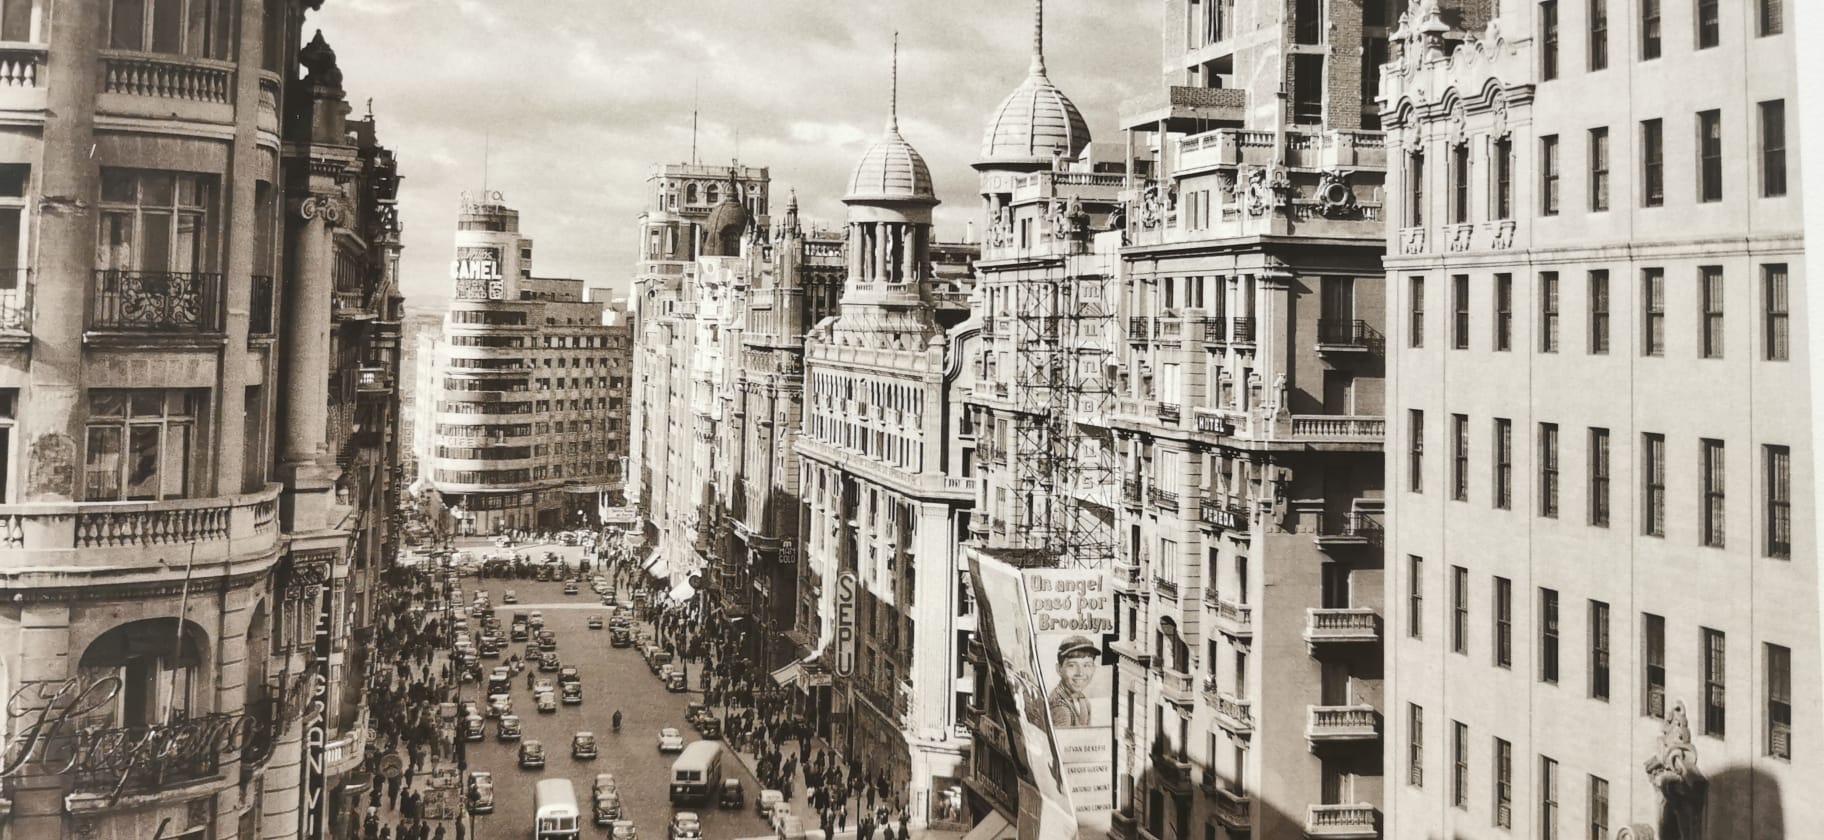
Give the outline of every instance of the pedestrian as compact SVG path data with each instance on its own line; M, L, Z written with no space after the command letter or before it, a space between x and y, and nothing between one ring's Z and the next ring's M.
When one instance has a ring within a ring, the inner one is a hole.
M909 840L909 810L901 808L899 816L899 821L900 833L902 840Z

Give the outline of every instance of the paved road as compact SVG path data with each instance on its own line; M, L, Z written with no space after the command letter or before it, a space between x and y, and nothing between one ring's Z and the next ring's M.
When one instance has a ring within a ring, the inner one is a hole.
M580 668L585 701L579 706L560 706L556 713L537 713L522 674L514 683L513 704L524 724L526 738L541 740L547 747L547 768L542 771L517 769L517 744L496 742L493 723L489 721L487 741L469 743L469 769L493 772L497 788L495 813L477 817L477 840L530 838L533 819L533 788L538 780L560 776L572 780L587 825L592 825L589 795L596 773L614 773L629 817L636 823L642 840L664 840L673 811L667 792L672 755L657 753L656 736L661 727L676 726L689 742L697 737L682 716L687 701L701 699L700 692L667 693L634 648L613 649L606 630L587 630L588 616L603 613L598 598L585 585L578 596L562 596L560 583L464 579L464 590L489 589L503 624L509 624L513 612L540 609L557 638L562 663ZM702 808L705 840L725 840L767 833L767 826L750 810L724 811ZM573 734L581 729L595 732L602 751L593 761L572 759L568 750ZM724 757L724 775L741 777L750 802L760 787L743 765L729 754ZM500 593L510 586L518 594L520 605L501 605ZM611 720L617 707L624 714L621 734L613 734ZM486 690L470 683L464 686L465 700ZM587 828L583 836L606 836L607 829ZM692 666L688 684L697 687L698 668ZM497 660L483 659L484 670L491 669Z

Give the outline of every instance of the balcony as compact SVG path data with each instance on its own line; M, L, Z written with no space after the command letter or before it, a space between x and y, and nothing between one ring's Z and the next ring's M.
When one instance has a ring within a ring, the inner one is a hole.
M1251 798L1243 793L1226 788L1215 784L1211 801L1213 810L1218 819L1230 828L1246 830L1251 824Z
M1385 417L1377 415L1292 415L1288 435L1294 441L1316 443L1320 442L1381 444L1385 437Z
M384 367L372 366L362 366L357 370L356 387L358 393L369 394L388 394L392 392L391 372Z
M146 549L167 546L186 549L194 546L194 565L199 574L213 566L223 566L237 559L263 555L277 548L276 510L279 486L275 484L258 493L227 497L139 502L35 503L0 505L0 563L20 570L14 582L23 586L80 586L95 578L128 583L137 578L182 580L182 562L175 571L160 558L166 551L150 552Z
M1129 594L1136 594L1142 585L1142 573L1139 565L1121 562L1118 560L1113 563L1111 571L1111 580L1114 588Z
M188 273L146 272L105 269L95 271L88 328L91 332L189 337L220 334L223 329L223 275L216 273Z
M1188 755L1179 750L1166 746L1155 746L1153 753L1153 764L1161 783L1167 788L1181 792L1188 791L1192 783L1192 766Z
M270 276L256 275L251 278L251 291L249 309L249 324L248 331L250 339L268 339L274 336L276 299L274 278Z
M1308 806L1305 834L1310 838L1322 838L1334 840L1366 840L1380 837L1379 814L1375 806L1367 804L1316 804Z
M1254 724L1251 712L1251 701L1239 698L1226 692L1218 692L1216 696L1215 717L1217 724L1225 730L1235 735L1249 735L1253 732Z
M29 270L24 269L0 270L0 346L30 346L32 321L32 287Z
M1349 608L1312 608L1307 610L1307 624L1304 635L1307 642L1314 646L1320 643L1371 643L1379 640L1379 617L1374 609L1365 607Z
M1161 670L1161 693L1166 701L1180 707L1188 708L1193 705L1196 691L1194 679L1188 674L1167 668Z
M1127 338L1130 343L1147 343L1151 337L1151 331L1148 317L1132 316L1128 320Z
M1180 594L1179 586L1176 582L1168 580L1162 577L1155 577L1153 581L1154 591L1163 597L1178 601Z
M1252 636L1252 606L1223 599L1212 590L1206 601L1210 602L1214 626L1220 632L1231 637L1240 638L1248 638Z
M1123 501L1129 506L1140 506L1143 500L1142 486L1140 481L1136 479L1124 479L1123 484Z
M1155 405L1155 414L1162 423L1176 425L1181 419L1181 406L1176 403L1160 402Z
M1231 341L1235 344L1253 344L1255 340L1255 319L1251 317L1238 317L1231 319Z
M16 43L0 46L0 110L17 112L22 111L42 112L45 108L44 72L47 60L47 49L44 45Z
M87 811L90 804L111 805L119 796L134 797L153 796L218 780L224 755L233 756L220 732L229 732L244 720L240 713L217 713L165 725L120 727L83 732L81 743L71 748L77 753L71 756L80 768L73 773L74 783L71 798L79 803L72 810ZM104 800L100 803L86 802L92 797Z
M1227 318L1220 316L1207 316L1201 319L1203 330L1203 344L1211 346L1219 346L1226 345L1228 340L1227 333Z
M1249 516L1244 509L1227 504L1219 500L1205 498L1200 505L1200 519L1204 525L1223 530L1244 533L1249 531Z
M1179 505L1180 498L1177 492L1163 489L1155 485L1149 489L1148 494L1149 502L1154 506L1170 510L1176 510Z
M1161 122L1181 122L1190 125L1228 122L1238 124L1244 120L1248 103L1246 90L1239 88L1206 88L1173 85L1125 100L1118 111L1124 128L1148 127Z
M101 56L101 92L96 109L104 113L143 117L226 123L232 122L235 91L235 64L230 61L219 61L172 54L103 50Z
M1335 353L1362 352L1378 354L1384 350L1384 337L1365 320L1343 320L1319 319L1317 326L1318 333L1317 348L1320 353Z
M1383 539L1382 524L1370 514L1362 511L1353 511L1345 514L1326 514L1321 520L1315 541L1321 546L1329 546L1381 544Z
M377 314L370 303L366 292L358 290L335 289L332 299L332 317L337 323L350 321L375 320Z
M1359 742L1379 739L1379 712L1372 705L1346 705L1336 706L1314 705L1308 708L1307 739L1313 744Z
M1160 317L1155 319L1156 337L1163 342L1175 344L1181 339L1183 331L1183 319L1176 317Z

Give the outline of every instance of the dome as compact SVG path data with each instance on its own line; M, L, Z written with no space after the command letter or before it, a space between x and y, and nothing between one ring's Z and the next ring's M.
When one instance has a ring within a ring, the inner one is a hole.
M712 209L704 225L704 237L703 256L740 256L739 242L749 226L749 213L738 196L738 189L731 183L728 195L722 202Z
M1057 153L1074 160L1090 142L1088 127L1077 107L1038 69L1003 101L986 123L981 148L981 156L984 161L1048 161Z
M869 147L858 162L852 175L845 200L893 200L937 203L929 169L923 158L899 133L896 127L890 127L884 136Z

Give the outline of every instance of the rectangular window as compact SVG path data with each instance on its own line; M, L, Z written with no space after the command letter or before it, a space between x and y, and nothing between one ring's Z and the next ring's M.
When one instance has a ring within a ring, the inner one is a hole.
M1665 504L1666 484L1665 439L1663 434L1642 433L1643 506L1643 534L1662 538L1665 534Z
M1467 635L1469 616L1468 592L1469 584L1468 570L1460 566L1452 566L1452 617L1451 644L1453 653L1467 654Z
M111 0L107 44L109 48L223 60L232 59L232 10L238 14L238 4L230 4L217 0Z
M1605 779L1592 775L1588 779L1587 807L1589 824L1588 840L1609 840L1609 785Z
M1493 506L1499 509L1511 509L1513 456L1512 445L1512 427L1511 420L1497 417L1494 421L1493 436L1494 445L1493 482Z
M1698 200L1703 203L1722 201L1723 196L1723 167L1720 110L1708 110L1697 113L1699 160Z
M1424 224L1424 206L1425 194L1424 187L1425 165L1425 154L1421 151L1413 151L1407 155L1407 179L1407 203L1406 214L1408 226L1419 226Z
M1704 693L1701 723L1703 734L1721 738L1726 736L1726 698L1725 679L1726 639L1724 632L1700 627L1703 641L1702 664Z
M1509 579L1497 576L1494 580L1493 595L1494 632L1493 659L1495 666L1503 668L1512 668L1512 584Z
M1766 520L1764 524L1764 555L1773 558L1791 558L1792 507L1791 496L1791 454L1788 446L1766 445L1764 449L1765 494L1766 498Z
M1559 36L1558 8L1556 0L1543 0L1540 4L1540 75L1541 81L1550 81L1558 78Z
M1664 272L1662 268L1643 268L1642 273L1642 355L1652 357L1662 357L1665 351L1665 305Z
M1588 693L1591 698L1607 702L1610 695L1610 606L1604 602L1591 600L1589 604L1588 616L1589 626L1588 640L1589 648L1589 678Z
M1642 199L1642 205L1646 207L1659 207L1664 205L1664 145L1663 122L1659 118L1641 121Z
M1761 267L1764 322L1764 359L1768 361L1785 361L1789 360L1790 330L1788 268L1786 264L1766 264Z
M1588 273L1589 337L1589 352L1593 355L1605 355L1609 353L1610 339L1610 320L1609 275L1608 270L1593 270Z
M1469 222L1470 170L1470 158L1468 143L1460 143L1451 147L1451 223L1462 224Z
M1610 453L1610 432L1607 428L1590 427L1588 441L1588 524L1597 527L1608 527L1610 523L1610 496L1611 476Z
M1705 546L1720 548L1725 545L1725 499L1724 444L1721 440L1701 439L1700 443L1703 516L1702 525L1702 542Z
M1495 737L1494 742L1493 771L1493 824L1501 828L1512 828L1512 746L1508 741Z
M1760 168L1762 195L1766 197L1784 196L1787 192L1787 174L1784 100L1772 100L1759 103L1760 128Z
M1540 353L1557 353L1559 348L1559 280L1557 272L1542 272L1540 276Z
M1667 679L1665 657L1665 626L1663 617L1643 612L1643 715L1656 718L1664 719L1667 713L1666 694Z
M1559 212L1559 152L1558 136L1548 135L1540 138L1540 175L1541 179L1540 200L1540 214L1546 216L1556 216Z
M1590 129L1588 133L1589 197L1589 209L1593 212L1601 212L1609 210L1609 131L1606 127ZM1602 2L1602 0L1592 0L1592 2Z
M1607 0L1589 0L1588 7L1588 70L1599 71L1608 67L1608 21Z
M1641 32L1641 61L1658 59L1662 54L1660 0L1640 0Z
M148 501L188 497L193 453L199 445L195 431L203 399L200 391L143 389L137 390L96 389L89 392L88 421L86 426L83 497L85 501Z
M1407 575L1408 582L1407 631L1410 638L1423 639L1423 559L1416 555L1409 555Z
M1550 684L1556 684L1559 680L1560 662L1559 651L1560 639L1559 616L1559 593L1555 590L1547 588L1540 588L1540 681Z
M1466 415L1452 414L1452 499L1458 501L1468 501L1468 445L1467 433L1468 419Z
M1556 423L1540 423L1539 428L1539 507L1540 515L1547 518L1557 518L1559 510L1559 429Z
M1469 348L1470 298L1469 275L1452 275L1452 341L1454 349L1464 350Z
M216 184L215 176L147 170L104 168L102 172L100 223L96 268L114 274L135 272L165 275L191 275L216 271L217 238L214 232ZM168 279L165 284L187 288L197 282L189 279ZM165 313L164 320L186 317L177 313ZM163 296L175 298L180 292L174 288ZM214 297L199 290L192 293ZM203 314L190 314L191 321Z
M1722 358L1724 353L1725 327L1724 315L1725 291L1722 266L1701 266L1700 271L1700 324L1701 328L1700 341L1701 358L1712 359Z
M1559 769L1556 761L1543 755L1540 758L1540 840L1558 840L1560 836L1557 830L1558 808L1558 783Z
M1697 49L1715 48L1720 42L1719 0L1696 0L1696 23Z
M1411 348L1418 349L1424 347L1425 305L1425 278L1421 276L1410 276L1409 281L1409 344Z
M1766 737L1765 754L1771 757L1789 761L1792 756L1791 733L1792 721L1791 654L1790 648L1766 643L1765 683L1766 703Z
M1495 276L1495 324L1494 343L1496 351L1507 351L1511 350L1512 324L1512 297L1513 289L1512 274L1500 273Z
M1420 706L1408 703L1408 785L1415 787L1423 787L1423 712Z
M1784 0L1756 0L1757 6L1757 29L1758 35L1764 37L1783 33L1783 16Z
M1409 442L1408 465L1408 485L1412 493L1423 493L1424 422L1424 412L1420 410L1409 410L1408 438Z
M1495 158L1494 198L1492 210L1492 217L1497 220L1511 219L1513 214L1513 188L1512 179L1514 167L1513 152L1513 143L1510 136L1503 136L1495 142L1494 154Z
M1468 789L1469 751L1468 728L1464 723L1452 721L1452 752L1453 758L1452 781L1452 802L1455 807L1467 809L1468 805Z
M1293 78L1292 83L1292 120L1298 124L1320 124L1324 119L1325 55L1313 52L1299 52L1292 55Z

